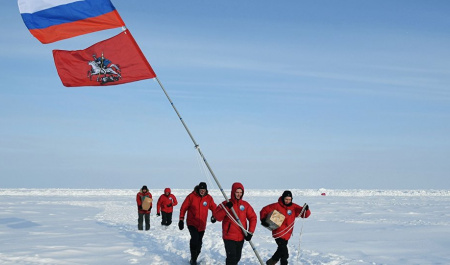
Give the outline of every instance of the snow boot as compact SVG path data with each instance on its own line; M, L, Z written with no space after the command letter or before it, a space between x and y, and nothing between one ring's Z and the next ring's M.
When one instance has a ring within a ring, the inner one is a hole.
M191 255L190 264L193 265L197 265L197 259L199 254L197 249L192 248L190 249Z
M266 261L266 265L274 265L278 262L276 261L274 261L271 257L270 259Z

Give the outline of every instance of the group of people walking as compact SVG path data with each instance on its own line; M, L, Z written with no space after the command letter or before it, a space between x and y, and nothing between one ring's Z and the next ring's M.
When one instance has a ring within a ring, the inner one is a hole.
M197 260L202 248L202 244L208 218L208 210L212 213L210 220L213 224L217 221L222 222L222 237L225 245L227 265L238 264L241 258L244 241L250 241L254 233L257 223L257 216L251 205L243 199L244 193L244 187L240 182L233 183L231 191L231 197L218 205L216 205L212 196L208 194L207 184L201 181L186 198L181 205L178 226L180 230L184 229L186 223L191 237L189 245L191 255L190 264L197 264ZM279 260L281 265L288 264L289 253L287 246L292 233L296 217L307 218L311 213L307 204L303 207L292 202L293 198L291 191L287 190L279 197L278 202L270 204L262 208L260 215L261 225L268 228L270 225L268 219L274 210L283 215L284 220L279 227L272 230L272 235L277 245L277 250L270 259L266 261L266 265L275 265ZM152 196L147 187L143 186L136 197L138 208L138 229L143 231L143 224L145 220L145 230L150 230L149 216L152 208ZM173 207L177 205L177 199L171 192L170 188L166 188L157 201L157 216L163 215L161 225L168 226L172 223ZM146 210L142 208L145 201L150 199L150 206Z
M138 210L138 230L143 230L144 222L145 220L145 230L150 230L150 213L152 208L153 202L152 195L145 184L136 195L136 199ZM157 217L162 216L161 225L168 227L172 223L172 219L173 207L178 204L176 197L171 193L171 188L165 188L164 192L159 198L157 202ZM145 204L146 200L149 203Z

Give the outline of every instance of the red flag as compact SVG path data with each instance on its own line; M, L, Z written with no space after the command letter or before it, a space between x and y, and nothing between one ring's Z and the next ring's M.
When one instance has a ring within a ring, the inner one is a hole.
M70 51L60 50L53 50L54 61L59 75L64 86L68 87L87 86L115 85L147 79L156 77L156 75L129 31L126 30L111 38L95 44L83 50Z

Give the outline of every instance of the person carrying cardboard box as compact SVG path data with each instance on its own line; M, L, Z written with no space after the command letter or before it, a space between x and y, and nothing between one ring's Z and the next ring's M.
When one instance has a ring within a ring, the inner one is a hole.
M137 194L136 196L136 200L138 209L138 230L143 230L143 225L145 219L145 229L146 231L150 229L150 214L152 207L152 195L149 191L147 187L147 186L144 185Z
M266 261L266 265L275 265L279 260L281 265L287 265L288 263L289 254L287 244L292 234L295 221L297 217L305 218L309 217L311 213L307 204L303 207L292 202L293 197L291 191L286 190L278 200L278 202L263 207L260 213L261 226L262 225L272 231L272 235L276 242L277 246L277 250L270 259Z

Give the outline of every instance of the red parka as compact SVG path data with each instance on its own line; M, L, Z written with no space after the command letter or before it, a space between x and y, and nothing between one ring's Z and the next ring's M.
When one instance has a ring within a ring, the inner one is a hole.
M157 214L160 214L160 210L161 211L168 213L172 213L173 211L173 207L177 205L178 204L177 201L176 197L172 194L171 193L171 189L169 188L165 188L164 193L159 198L157 202ZM167 192L170 195L166 195Z
M138 194L137 192L136 199L138 210L138 212L141 213L146 214L151 212L152 204L151 202L149 210L143 210L142 207L142 203L146 197L152 198L152 194L148 191L145 193L142 192L142 188Z
M208 210L211 210L211 212L217 207L213 199L208 193L208 190L203 197L200 195L198 186L196 186L193 192L188 195L182 204L180 211L180 215L179 219L183 221L187 210L188 211L186 222L188 226L193 226L200 232L206 230L207 219L208 215Z
M272 231L273 238L281 238L285 240L289 240L291 236L293 231L293 227L289 226L295 222L295 218L299 216L303 208L303 207L297 204L293 203L289 205L285 205L281 196L277 202L266 206L260 211L260 219L265 220L268 215L274 210L276 210L285 216L285 220L280 227ZM300 217L305 218L309 217L311 213L309 209Z
M244 186L240 183L237 182L232 185L231 196L229 200L233 203L233 207L244 228L247 230L247 227L249 227L248 231L253 234L255 230L257 222L257 216L254 210L250 204L242 199L244 194ZM224 240L243 241L244 239L244 234L241 228L227 215L227 210L234 220L235 218L231 210L226 207L226 200L216 207L214 211L214 216L217 221L222 221L222 236ZM237 189L241 189L243 194L240 200L236 200L235 193Z

